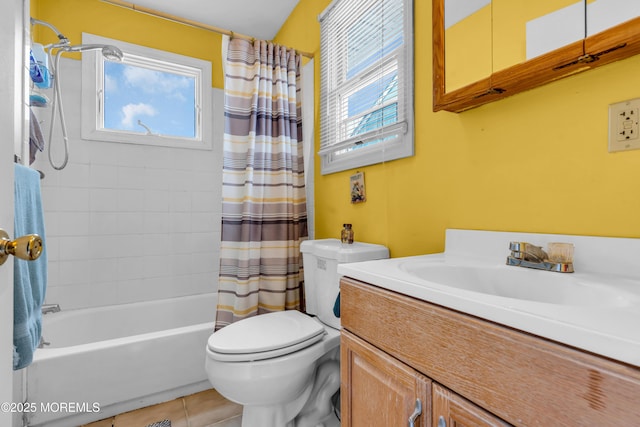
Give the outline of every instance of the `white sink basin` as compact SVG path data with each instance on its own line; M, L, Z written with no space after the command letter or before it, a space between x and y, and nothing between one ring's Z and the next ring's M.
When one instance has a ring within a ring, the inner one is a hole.
M640 239L525 233L497 232L470 230L447 230L445 249L443 253L393 258L383 260L338 264L338 274L400 294L468 314L636 366L640 368L640 267L638 259L640 252ZM532 242L543 247L552 242L571 242L576 249L575 273L550 272L504 265L512 241Z
M635 294L622 291L589 276L576 273L559 273L535 270L521 267L507 266L450 265L443 262L427 263L415 260L408 260L399 265L399 269L413 276L418 280L466 291L513 299L542 303L575 306L619 307L637 303L639 299Z

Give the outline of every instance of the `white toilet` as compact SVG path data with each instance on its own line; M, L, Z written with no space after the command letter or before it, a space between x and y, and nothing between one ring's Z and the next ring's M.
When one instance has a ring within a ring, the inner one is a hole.
M301 246L303 256L307 314L292 310L251 317L232 324L212 334L208 341L205 367L213 387L226 398L243 405L242 427L332 427L340 425L331 400L340 387L339 359L340 319L334 315L334 305L339 292L339 277L336 264L388 258L389 254L387 247L365 243L344 244L335 239L304 241Z

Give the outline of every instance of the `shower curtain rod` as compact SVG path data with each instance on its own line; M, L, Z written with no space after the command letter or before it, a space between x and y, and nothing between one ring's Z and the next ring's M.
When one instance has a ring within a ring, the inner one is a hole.
M156 17L162 18L167 20L205 30L233 37L237 37L249 40L254 40L254 37L236 33L235 32L184 18L181 18L158 10L136 5L132 3L120 0L100 0L103 2L135 11ZM315 54L296 50L301 55L308 58L313 58Z

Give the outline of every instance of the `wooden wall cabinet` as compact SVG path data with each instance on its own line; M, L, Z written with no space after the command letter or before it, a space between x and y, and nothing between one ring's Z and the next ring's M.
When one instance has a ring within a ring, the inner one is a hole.
M446 69L448 62L446 56L445 41L444 0L433 0L433 111L444 110L454 112L460 112L522 92L568 76L635 55L640 53L640 17L634 17L636 6L630 12L632 18L623 23L593 34L587 30L583 39L573 42L552 51L506 67L499 66L500 62L492 58L494 69L481 73L487 76L460 87L448 88L446 80L452 73ZM493 35L494 42L503 41L508 37L498 37ZM482 61L479 66L483 71L486 67ZM456 45L461 45L460 41L456 38ZM475 64L469 64L468 68L474 68ZM451 64L459 64L455 59ZM479 37L474 34L474 40ZM454 55L460 57L465 55Z
M342 359L341 363L342 387L342 426L405 426L418 398L423 402L423 412L416 422L416 426L450 427L459 426L625 426L640 425L640 369L426 302L402 295L348 278L341 280Z

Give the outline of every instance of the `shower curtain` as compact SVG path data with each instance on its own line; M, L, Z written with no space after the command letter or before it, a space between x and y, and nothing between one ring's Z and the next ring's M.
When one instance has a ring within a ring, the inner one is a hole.
M303 275L300 243L307 238L307 221L302 136L300 74L301 57L292 50L264 41L250 41L240 38L232 38L228 43L225 67L225 124L223 164L222 230L216 330L238 320L259 314L288 309L300 309L303 298Z

